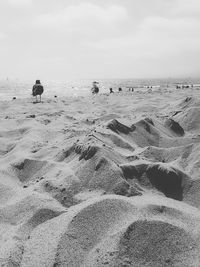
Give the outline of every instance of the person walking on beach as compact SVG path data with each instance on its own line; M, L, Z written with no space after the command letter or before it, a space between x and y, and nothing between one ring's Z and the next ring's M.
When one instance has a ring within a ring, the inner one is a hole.
M41 102L41 96L44 91L44 89L42 85L41 84L40 80L36 80L36 82L32 89L32 95L36 97L36 104L38 102L37 97L39 94L40 100L39 102Z

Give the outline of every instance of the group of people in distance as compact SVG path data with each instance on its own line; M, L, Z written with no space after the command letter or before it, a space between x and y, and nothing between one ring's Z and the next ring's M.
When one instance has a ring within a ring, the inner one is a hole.
M92 94L98 94L99 93L99 89L98 85L99 83L95 81L94 80L93 85L91 90ZM113 89L111 88L109 88L110 92L110 94L114 93ZM118 92L122 92L122 88L120 86L118 89Z

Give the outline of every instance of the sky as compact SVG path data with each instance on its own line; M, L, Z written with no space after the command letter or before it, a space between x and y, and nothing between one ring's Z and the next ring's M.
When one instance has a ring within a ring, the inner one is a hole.
M64 0L0 0L0 78L36 79L55 80L111 78L137 78L200 77L200 0L194 0Z

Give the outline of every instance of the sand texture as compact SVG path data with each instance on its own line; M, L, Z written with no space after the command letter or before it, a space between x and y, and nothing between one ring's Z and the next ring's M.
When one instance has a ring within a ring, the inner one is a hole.
M25 99L0 102L0 266L9 267L127 267L163 267L167 266L184 267L200 267L200 261L200 89L173 90L169 88L155 91L106 94L87 97L44 99L42 103L33 104L33 99Z

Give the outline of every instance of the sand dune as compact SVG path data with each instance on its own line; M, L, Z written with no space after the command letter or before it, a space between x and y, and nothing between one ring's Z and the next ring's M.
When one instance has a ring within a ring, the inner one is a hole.
M78 205L69 209L67 213L61 215L41 225L34 230L31 237L26 244L22 264L22 266L64 266L123 266L123 264L129 266L164 266L168 264L176 264L176 266L195 266L194 263L199 263L199 246L198 242L199 236L195 234L199 231L199 211L193 208L191 210L188 205L174 202L169 200L149 195L145 197L128 198L116 196L112 196L97 198ZM159 205L155 204L159 201Z
M46 99L42 102L34 106L31 99L0 102L0 164L0 266L46 267L65 266L88 266L110 266L114 267L127 266L196 266L200 266L200 180L199 176L200 162L199 149L200 143L199 126L200 108L200 93L197 88L178 91L167 90L150 92L123 93L87 97Z

